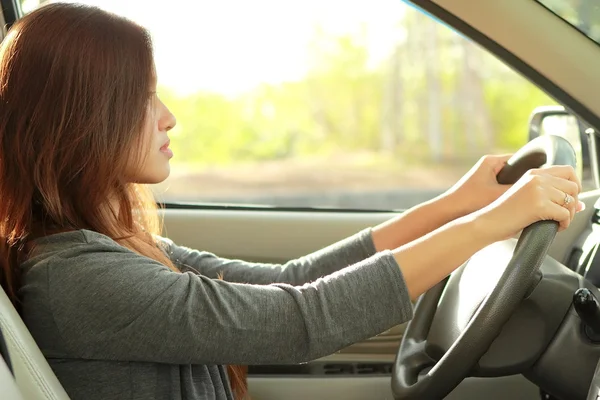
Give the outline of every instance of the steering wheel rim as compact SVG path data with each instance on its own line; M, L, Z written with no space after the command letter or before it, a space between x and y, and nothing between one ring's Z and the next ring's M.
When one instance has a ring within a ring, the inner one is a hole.
M407 326L393 367L392 378L392 390L395 399L430 399L443 398L455 388L471 372L499 334L503 326L510 317L531 287L532 281L557 233L559 224L555 221L539 221L525 228L522 232L515 248L511 259L493 290L489 293L473 315L465 328L447 351L437 360L427 354L427 338L445 289L448 278L438 284L419 298L415 307L414 317ZM536 138L517 151L498 175L498 182L504 184L513 184L529 169L547 165L565 165L576 166L576 158L574 150L568 141L558 136L549 135Z

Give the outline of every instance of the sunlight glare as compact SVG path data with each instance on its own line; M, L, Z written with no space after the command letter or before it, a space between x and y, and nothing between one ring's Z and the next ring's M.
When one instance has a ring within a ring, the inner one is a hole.
M239 0L207 1L171 0L167 9L163 0L66 0L96 6L129 18L149 29L154 41L156 62L160 83L181 94L186 94L204 90L217 92L228 95L236 95L251 89L262 83L279 83L302 78L306 74L309 64L309 47L317 26L328 33L345 34L357 34L362 25L366 28L368 45L373 62L389 55L390 48L405 36L398 24L407 6L398 0L345 1L341 0L290 2L282 2L274 0L257 0L250 2Z

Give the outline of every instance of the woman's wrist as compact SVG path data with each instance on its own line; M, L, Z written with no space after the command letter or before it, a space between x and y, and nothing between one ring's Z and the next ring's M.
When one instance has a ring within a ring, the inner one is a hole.
M477 210L477 206L473 205L474 199L460 191L455 191L451 192L446 192L438 197L440 212L444 212L448 219L448 222L462 217L468 215Z
M464 215L457 198L449 194L444 194L424 203L414 207L406 211L397 217L377 226L372 229L372 234L373 242L378 252L387 249L394 249L412 241Z
M392 251L406 282L411 298L414 299L426 291L465 262L478 251L494 242L489 223L485 218L479 218L474 215L468 215L457 219L411 242Z

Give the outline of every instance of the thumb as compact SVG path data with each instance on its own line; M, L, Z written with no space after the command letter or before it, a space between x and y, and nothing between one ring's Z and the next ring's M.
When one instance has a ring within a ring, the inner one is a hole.
M498 155L494 156L492 164L494 175L497 175L502 169L506 164L506 163L512 156L512 154L501 154L503 155Z

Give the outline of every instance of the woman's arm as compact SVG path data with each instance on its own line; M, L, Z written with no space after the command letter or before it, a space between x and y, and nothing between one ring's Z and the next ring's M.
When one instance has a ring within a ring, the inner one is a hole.
M302 284L311 281L369 257L379 251L396 249L420 238L458 218L480 209L495 200L511 186L497 184L496 175L504 165L509 155L485 156L455 185L443 194L434 199L413 208L371 230L367 230L312 254L289 262L283 265L254 263L219 258L213 254L176 246L171 241L165 241L173 254L172 259L181 269L199 273L214 278L220 273L229 281L262 284L278 282L294 284Z
M244 261L222 258L208 252L200 251L177 245L165 238L159 238L164 244L173 262L183 271L191 271L212 278L222 275L225 280L233 282L259 284L284 283L299 285L312 281L372 256L378 251L397 248L418 238L436 229L457 217L456 206L452 206L452 199L448 196L441 196L433 200L412 208L393 219L372 229L368 229L311 254L282 264L249 263Z
M405 281L407 285L411 299L415 299L439 282L468 260L476 252L495 241L491 236L497 234L491 227L494 222L476 215L469 215L453 221L419 238L392 251L397 262L401 267Z
M496 200L509 189L511 185L502 185L497 182L497 175L509 159L510 155L493 156L489 155L483 157L454 185L443 194L436 198L413 208L407 212L392 220L380 225L374 229L373 234L375 245L378 250L389 249L394 249L409 243L423 236L453 220L477 211L487 206Z
M458 199L449 194L444 194L414 207L396 217L377 226L373 229L372 234L374 245L377 251L389 249L395 249L413 241L464 215L459 206Z
M105 240L92 239L83 245L70 247L68 255L45 268L32 269L23 290L27 292L27 286L47 285L53 324L57 326L71 356L101 360L137 361L182 364L247 364L304 362L330 354L352 343L367 339L409 319L412 312L410 297L415 297L488 242L472 221L460 221L432 234L417 245L406 247L395 252L383 251L354 265L302 286L293 286L284 284L262 285L235 284L190 273L176 273L162 265ZM478 238L474 240L455 240L462 237Z
M209 278L216 278L222 275L223 279L230 282L257 284L286 283L293 285L301 285L327 275L372 256L376 253L371 234L372 230L368 229L318 251L283 264L274 264L254 263L238 260L222 258L208 252L195 250L182 246L178 246L168 239L158 238L164 245L171 259L181 270L201 274Z
M262 285L237 284L189 273L176 273L158 263L122 248L117 248L98 241L92 241L80 249L69 249L70 258L62 258L46 268L33 269L27 279L29 285L48 284L48 297L52 310L52 323L56 323L66 347L73 357L103 360L138 361L180 364L230 364L299 363L330 354L352 343L369 338L409 319L412 315L412 307L400 269L390 251L375 255L354 265L303 286L282 284Z

